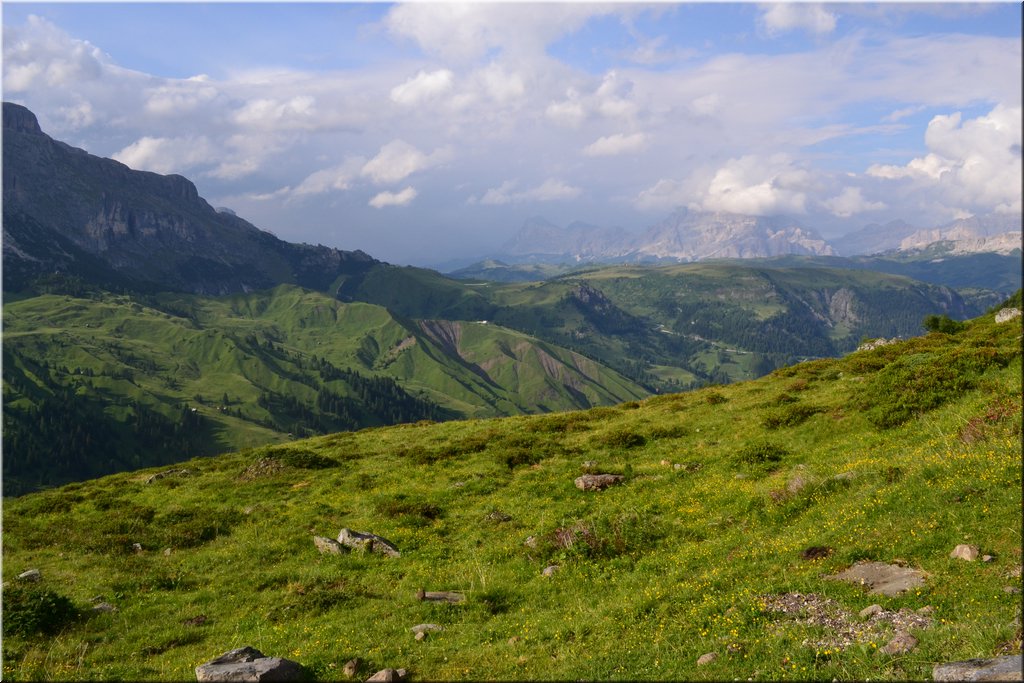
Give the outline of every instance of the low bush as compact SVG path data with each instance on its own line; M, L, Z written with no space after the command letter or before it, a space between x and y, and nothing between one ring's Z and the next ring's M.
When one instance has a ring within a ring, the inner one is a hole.
M81 614L69 598L48 589L34 586L12 586L3 590L3 606L2 611L3 629L5 634L31 635L54 635L71 626L80 618Z
M774 465L779 462L790 453L787 449L776 444L766 441L754 441L743 446L734 456L734 461L739 464L757 467Z
M802 423L812 416L823 411L821 407L805 404L793 404L766 411L762 417L762 426L768 429L775 429L783 427L791 427L796 426Z

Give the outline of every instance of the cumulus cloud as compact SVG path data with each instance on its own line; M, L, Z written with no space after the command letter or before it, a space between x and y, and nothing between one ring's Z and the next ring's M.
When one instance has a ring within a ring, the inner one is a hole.
M935 116L928 125L925 135L925 143L929 151L927 155L913 159L904 166L888 165L871 165L867 171L868 176L891 180L903 180L939 191L939 199L947 205L968 206L981 211L1021 212L1022 161L1021 150L1022 138L1022 107L1000 105L985 115L963 122L961 112Z
M298 197L321 194L332 191L340 191L349 189L354 179L358 177L363 162L363 158L350 158L338 165L316 171L308 176L297 186L291 192L291 196Z
M244 127L268 130L307 128L311 126L315 120L315 98L307 95L299 95L286 99L260 98L248 101L233 114L235 122Z
M447 148L440 148L430 155L426 155L414 146L402 140L396 139L384 145L376 156L365 163L360 172L362 176L370 178L374 183L383 184L397 182L402 180L414 173L444 162L451 156L451 150Z
M216 98L218 92L216 88L208 83L201 77L177 81L170 81L150 89L145 94L145 108L147 112L160 116L174 116L195 110L199 106Z
M451 91L453 87L454 79L454 73L446 68L430 72L420 71L414 76L391 90L390 97L392 101L405 106L410 106L434 99Z
M600 138L583 149L583 154L590 157L607 156L613 156L638 152L643 150L647 146L648 136L642 132L632 134L614 134Z
M515 181L505 181L500 187L488 189L480 199L470 199L469 204L498 205L534 201L552 201L574 199L582 193L582 189L568 184L558 179L549 178L538 186L521 191L514 191L519 184Z
M409 204L418 194L416 190L410 186L396 193L388 191L381 192L373 197L369 202L370 206L378 209L390 206L403 206Z
M876 211L886 209L887 205L883 202L870 202L863 197L860 187L846 187L840 194L823 202L824 206L837 216L847 218L855 214L867 211Z
M763 7L760 22L769 35L781 34L796 29L800 29L812 34L819 35L828 34L835 30L837 17L820 5L807 3L776 2Z
M30 14L20 35L4 30L4 90L11 92L23 92L39 86L58 87L100 79L108 59L99 49L86 41L73 39L55 25L40 17Z
M183 174L196 167L214 161L217 152L206 137L188 137L170 138L145 136L113 155L114 159L134 169L143 170L164 174L176 173Z

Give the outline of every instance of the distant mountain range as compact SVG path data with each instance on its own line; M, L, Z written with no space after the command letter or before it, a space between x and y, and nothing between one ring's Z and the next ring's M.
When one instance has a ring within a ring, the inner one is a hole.
M517 234L487 259L509 264L680 263L723 258L765 258L796 255L807 256L864 255L895 251L899 252L958 255L984 253L1010 254L1021 248L1021 214L993 214L960 219L939 227L923 228L901 221L870 225L860 230L829 242L812 229L786 217L761 217L680 209L638 235L620 228L610 228L575 222L562 229L541 216L527 220Z

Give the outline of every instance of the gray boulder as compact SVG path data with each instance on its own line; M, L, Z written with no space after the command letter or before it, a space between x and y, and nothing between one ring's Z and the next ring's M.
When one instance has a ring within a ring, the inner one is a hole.
M254 648L246 646L226 653L195 668L197 682L233 682L241 683L254 682L299 681L305 678L301 665L293 661L276 657L267 657Z
M1022 681L1022 656L1018 654L987 659L974 659L935 665L932 676L934 681Z
M321 554L341 554L349 550L339 542L329 538L320 536L314 536L313 539L314 544Z
M926 576L924 572L910 568L878 562L860 562L838 574L826 577L828 579L845 581L870 587L869 595L879 595L894 596L905 591L922 586Z
M39 569L33 568L19 574L17 578L22 581L37 582L41 580L41 573Z
M575 479L574 483L577 488L583 491L599 491L619 483L624 479L624 475L604 474L585 474Z
M337 541L342 545L347 547L390 557L400 557L400 553L396 546L387 539L371 533L354 531L344 527L340 532Z
M387 668L377 672L367 679L367 683L399 683L407 679L408 673L406 669L402 668L399 669Z

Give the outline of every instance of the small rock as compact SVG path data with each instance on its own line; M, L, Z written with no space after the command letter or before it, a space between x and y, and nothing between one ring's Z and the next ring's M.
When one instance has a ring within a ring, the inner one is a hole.
M424 591L422 600L438 602L445 602L453 604L463 602L467 599L464 594L456 592L444 591Z
M105 596L103 595L96 595L90 599L90 602L95 603L101 602L106 600Z
M802 559L811 561L828 557L832 551L831 547L821 546L810 546L801 552L801 557Z
M321 554L342 554L347 551L347 548L337 541L330 538L313 535L313 541L316 547Z
M164 549L163 554L165 556L170 556L172 553L172 548L169 547Z
M1021 309L1014 307L1007 307L998 311L995 316L995 322L998 324L1004 323L1022 315Z
M893 655L904 654L914 649L918 644L918 640L913 636L907 633L899 633L878 651L884 654Z
M276 657L267 657L254 648L246 646L226 653L217 658L195 668L196 679L200 682L223 682L296 681L305 677L301 666L293 661Z
M956 546L950 554L950 559L961 559L967 561L972 561L976 560L979 554L979 550L976 546L965 544L961 544Z
M994 556L987 554L986 554L981 557L982 562L989 563L994 561Z
M401 554L397 548L391 541L372 533L354 531L344 527L339 533L337 541L342 545L350 548L397 558Z
M742 644L736 643L730 643L727 647L727 652L730 654L738 654L742 652L744 648Z
M859 612L859 617L862 619L867 619L883 611L883 609L879 604L874 604L865 608Z
M419 588L416 593L415 596L418 601L422 601L425 599L426 593L424 589L423 588Z
M499 510L495 510L487 515L486 519L493 522L502 523L507 522L512 520L512 516Z
M935 607L927 605L917 610L916 609L916 613L920 615L932 615L935 611Z
M92 608L94 612L107 613L113 612L117 611L117 608L108 602L101 602Z
M593 460L587 460L582 463L582 468L586 471L591 471L597 467L597 462Z
M542 570L542 575L546 577L551 577L555 575L560 569L560 565L549 565Z
M198 626L203 624L208 621L208 617L204 614L199 615L186 619L181 622L183 625L190 626Z
M672 466L674 470L679 471L677 470L682 470L685 466L681 463L674 463Z
M670 466L672 463L668 460L663 458L660 462L661 467L662 466Z
M623 475L606 474L587 474L576 478L574 482L576 487L582 491L599 491L621 482L625 479Z
M514 645L521 641L519 636L513 636L508 639L507 644L510 645Z
M39 569L32 568L18 575L17 579L24 581L33 582L37 582L41 580L41 573Z
M831 479L835 481L850 481L856 478L856 473L853 471L848 471L834 475Z
M401 669L386 668L377 672L367 679L367 683L398 683L406 680L407 674L407 670L403 668Z
M348 678L354 678L357 674L362 661L358 658L354 658L345 663L343 670L343 674Z
M698 658L696 662L697 666L703 666L712 662L716 660L718 657L717 653L713 652L709 652L702 655Z
M414 635L415 640L419 641L423 641L427 639L427 632L423 631L422 631L415 633L415 637Z
M1017 594L1021 593L1021 589L1019 587L1007 585L1003 587L1003 592L1009 594Z
M743 480L748 478L748 475L744 473L738 473L734 475L734 479L739 480Z
M137 553L141 553L143 552L143 548L141 544L139 543L133 543L132 546L134 552Z
M523 545L530 548L536 548L537 543L537 539L533 536L528 536L525 540Z
M933 681L1022 681L1022 656L1018 654L987 659L974 659L935 665L932 672Z
M888 596L894 596L906 591L923 585L926 574L918 570L877 562L860 562L837 574L825 578L833 580L842 580L852 583L870 586L869 595L881 594Z
M443 631L443 627L439 625L430 623L426 623L420 624L411 627L411 631L415 633L438 632Z

